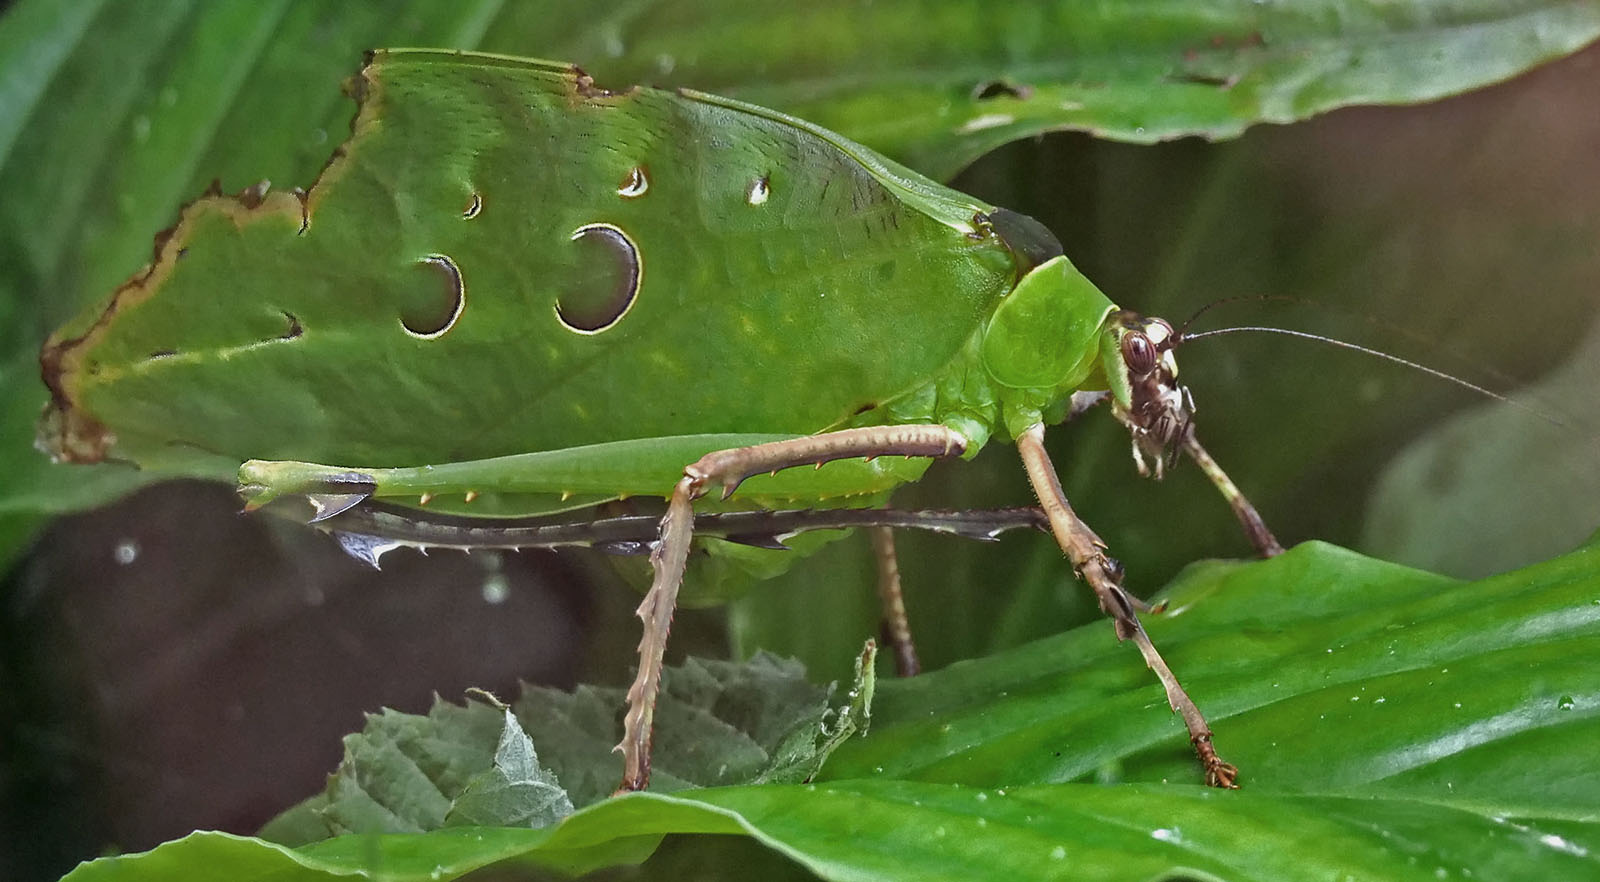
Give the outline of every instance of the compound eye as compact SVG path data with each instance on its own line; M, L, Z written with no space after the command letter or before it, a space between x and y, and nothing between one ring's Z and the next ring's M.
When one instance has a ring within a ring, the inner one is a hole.
M1143 332L1132 331L1125 334L1120 342L1122 356L1131 374L1138 377L1146 376L1156 369L1158 356L1155 346Z

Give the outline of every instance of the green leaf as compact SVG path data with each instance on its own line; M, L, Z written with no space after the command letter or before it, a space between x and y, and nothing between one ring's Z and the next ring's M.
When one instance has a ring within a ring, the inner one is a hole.
M298 845L344 834L415 833L465 825L543 827L614 792L618 767L611 747L621 734L616 717L624 702L623 690L582 687L571 693L527 685L514 706L457 705L437 699L426 717L386 709L368 716L364 730L344 738L345 756L323 792L270 821L262 834L273 841ZM872 646L857 663L857 677L845 707L830 710L827 700L832 688L811 686L799 664L761 653L742 663L693 659L665 671L658 705L652 785L660 792L721 784L809 780L837 747L865 727L873 695Z
M1589 766L1584 746L1600 734L1600 698L1588 673L1600 659L1600 568L1594 547L1499 577L1468 584L1365 558L1321 543L1306 543L1273 560L1252 564L1197 563L1164 594L1170 612L1148 619L1150 635L1211 721L1219 751L1243 770L1245 788L1298 792L1380 794L1460 805L1496 814L1600 819L1600 772ZM1105 781L1189 781L1195 774L1188 746L1159 689L1102 622L1063 635L912 680L881 685L872 737L844 746L826 770L827 777L883 776L993 786L1093 778Z
M831 747L817 736L830 712L827 701L831 690L809 684L801 664L759 652L744 663L692 659L666 671L655 716L652 787L665 791L752 781L798 763L821 764ZM513 707L578 807L589 805L612 793L617 788L618 764L612 748L620 734L617 721L626 690L583 686L571 693L529 686ZM801 755L796 753L799 744L810 745Z
M826 879L1203 878L1581 878L1600 872L1600 783L1590 755L1600 731L1600 697L1591 680L1600 655L1600 547L1594 546L1503 576L1465 584L1311 542L1260 564L1197 564L1167 593L1171 612L1149 618L1152 635L1211 717L1219 749L1244 770L1243 791L1202 789L1183 731L1133 650L1116 644L1105 622L928 676L881 684L872 732L841 747L818 784L728 787L641 794L598 802L546 830L463 829L408 836L350 836L287 852L258 842L198 834L145 855L99 860L70 877L136 879L227 867L239 878L318 878L360 870L376 878L452 877L505 859L575 870L636 862L666 833L745 834Z
M1155 878L1378 878L1390 880L1583 878L1597 871L1600 824L1492 818L1425 802L1258 793L1225 793L1189 786L1059 784L990 791L956 785L893 781L844 781L827 784L723 788L675 795L639 794L607 801L577 813L553 831L466 828L412 836L349 837L296 851L227 835L198 833L141 855L96 860L66 877L71 881L205 878L315 880L360 873L371 879L451 879L505 861L576 871L637 862L665 833L748 835L825 878L838 880L1063 878L1140 881Z
M1357 310L1405 320L1408 330L1448 342L1479 362L1530 375L1549 365L1585 326L1593 308L1595 193L1585 165L1592 153L1590 60L1582 57L1473 99L1408 110L1350 111L1307 126L1261 130L1227 147L1180 143L1138 150L1067 138L1017 146L975 170L963 185L1044 220L1061 234L1075 260L1121 302L1179 317L1208 300L1237 293L1280 292L1352 303ZM34 512L82 507L114 493L90 485L86 469L52 469L29 447L43 392L36 384L35 347L49 326L108 290L147 257L151 234L215 176L230 190L270 177L280 188L309 181L343 131L351 108L335 87L364 48L383 44L483 46L579 60L610 80L669 61L702 88L751 79L789 43L690 54L646 42L664 23L645 17L666 5L629 6L645 27L597 29L594 16L548 16L522 4L414 6L402 17L383 4L73 4L20 0L0 18L0 133L13 140L0 169L0 314L8 317L0 437L9 543L22 543ZM1286 538L1316 535L1351 540L1367 474L1444 407L1436 388L1299 346L1244 342L1185 351L1184 369L1202 403L1202 435ZM908 541L904 557L913 621L934 666L1053 632L1095 611L1048 542L1023 536L987 550ZM1105 425L1064 430L1056 447L1074 501L1129 566L1131 584L1143 589L1198 555L1244 551L1226 512L1192 474L1177 473L1161 488L1132 483L1124 433ZM837 667L876 617L865 548L837 548L846 580L768 584L760 596L786 605L762 633L837 645L804 654ZM1026 500L1010 449L997 449L966 471L971 483L935 481L913 492L940 505ZM758 30L816 48L810 73L827 74L853 57L899 64L858 32L849 42L809 39L767 9ZM1566 781L1548 755L1570 745L1556 736L1509 743L1497 760L1529 762L1528 780ZM1509 522L1537 535L1566 512L1552 507L1528 523L1510 514L1465 540L1476 548L1499 543ZM1586 6L1546 2L1504 18L1515 26ZM1521 44L1541 58L1552 41L1585 39L1582 29L1554 28ZM927 67L957 58L954 45L906 44L930 53ZM835 591L862 608L852 626L825 597ZM966 86L1007 73L1003 59L966 75ZM1584 827L1541 821L1537 829L1578 841ZM1481 59L1460 51L1438 56L1472 75ZM705 36L714 17L696 12L680 17ZM536 32L510 27L520 15L539 19ZM212 66L199 72L177 62L194 54ZM1443 30L1437 36L1497 33L1492 28ZM713 80L704 63L727 65L725 79ZM211 850L224 837L201 835L195 847ZM1185 762L1176 743L1166 749L1173 769ZM949 106L969 111L976 102L958 95ZM1534 322L1524 292L1539 294ZM626 644L637 636L608 620Z
M325 806L318 812L332 834L387 832L423 832L458 823L484 822L493 800L519 781L528 782L515 805L504 805L496 823L508 826L524 816L548 821L571 813L572 805L547 772L542 771L527 739L508 712L480 705L460 706L437 700L426 717L388 710L369 716L363 732L345 737L345 757L327 785Z
M1020 4L1001 8L977 1L941 4L939 16L916 14L907 3L856 4L841 2L810 4L794 20L736 0L685 2L644 4L603 14L563 46L604 82L638 79L722 91L794 114L847 134L934 177L946 176L1001 145L1049 131L1080 130L1105 138L1148 144L1190 135L1228 139L1261 122L1288 123L1350 104L1407 104L1433 100L1503 80L1527 68L1572 52L1600 36L1600 8L1577 0L1383 3L1349 0L1265 4L1240 0L1208 0L1178 4L1158 2ZM492 31L484 48L514 52L526 47L518 38ZM720 47L761 45L758 71ZM526 8L528 20L545 12Z
M444 822L445 826L479 825L539 828L553 824L573 811L573 806L567 794L548 770L541 766L532 741L524 731L509 708L504 708L504 729L495 751L493 768L475 775L452 804Z

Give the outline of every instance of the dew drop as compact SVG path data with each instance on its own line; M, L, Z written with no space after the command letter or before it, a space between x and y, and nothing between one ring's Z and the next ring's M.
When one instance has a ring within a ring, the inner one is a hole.
M1049 857L1054 860L1064 860L1066 857L1066 849L1061 846L1056 846L1051 851Z
M139 556L140 550L139 544L134 539L124 539L116 544L113 551L113 556L116 563L126 566L135 562Z
M1588 849L1570 841L1559 835L1553 834L1543 834L1538 837L1540 843L1550 848L1579 857L1587 857L1589 853Z
M502 573L492 573L486 577L481 587L482 598L487 605L500 605L508 599L510 594L510 586L509 579Z
M462 214L463 219L474 219L479 215L482 209L483 203L481 195L474 191L470 196L469 204L463 209Z
M1573 708L1575 704L1574 698L1569 695L1562 695L1557 702L1557 708L1561 710L1569 710Z

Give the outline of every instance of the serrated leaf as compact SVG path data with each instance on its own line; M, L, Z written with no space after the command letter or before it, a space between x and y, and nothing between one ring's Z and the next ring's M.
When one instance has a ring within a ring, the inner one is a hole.
M776 764L798 767L822 761L830 750L825 737L818 744L831 690L809 684L799 663L759 652L744 663L696 659L666 670L655 716L651 787L663 792L752 781ZM616 790L618 765L612 749L620 732L616 722L624 690L581 687L572 693L528 686L514 706L520 720L578 806L590 805Z
M505 708L503 729L494 756L493 768L475 775L452 804L444 820L444 826L465 826L470 825L539 828L550 825L573 812L573 804L552 773L541 766L534 745L509 708Z
M426 717L387 709L368 716L364 731L345 737L345 755L324 792L286 811L264 828L263 835L276 842L302 844L332 835L424 832L459 825L543 827L614 792L619 776L612 746L621 734L616 720L623 705L623 690L581 687L573 692L526 686L513 707L463 706L437 700ZM862 729L870 713L874 679L870 666L860 665L847 705L835 711L826 702L833 689L809 684L802 665L759 653L743 663L692 659L666 670L657 707L652 786L659 792L748 782L809 780L836 748Z
M444 827L457 799L485 774L492 774L505 727L502 712L478 704L456 705L437 699L426 717L386 709L368 716L364 731L345 737L345 755L325 790L328 803L321 813L333 834L400 832L423 832Z

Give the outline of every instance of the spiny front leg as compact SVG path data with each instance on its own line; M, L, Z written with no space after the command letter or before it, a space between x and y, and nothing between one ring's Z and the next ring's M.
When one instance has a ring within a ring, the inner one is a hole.
M664 653L692 539L693 500L705 493L704 478L695 474L692 465L675 487L660 527L660 538L650 556L653 573L652 583L636 611L643 624L643 633L638 647L639 664L635 679L627 693L623 738L614 749L623 753L624 773L619 792L643 790L649 783L654 706L659 687Z
M1135 642L1148 665L1162 683L1170 705L1183 719L1193 745L1204 769L1205 781L1210 786L1236 788L1238 768L1220 759L1212 744L1212 733L1202 714L1154 646L1138 618L1136 600L1126 593L1115 574L1117 569L1105 554L1105 544L1072 510L1043 444L1044 429L1042 424L1034 424L1016 440L1026 471L1050 522L1053 534L1076 570L1095 591L1102 610L1113 618L1119 639L1130 639Z
M725 499L748 477L802 465L821 464L838 459L894 455L932 457L959 455L965 451L967 439L942 424L862 427L709 453L684 469L684 477L676 484L661 524L660 538L651 555L653 581L637 611L645 629L639 645L639 668L627 696L623 738L615 749L623 754L624 773L619 792L643 790L649 781L653 714L659 689L664 651L693 536L693 502L715 484L721 484Z

